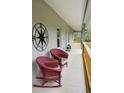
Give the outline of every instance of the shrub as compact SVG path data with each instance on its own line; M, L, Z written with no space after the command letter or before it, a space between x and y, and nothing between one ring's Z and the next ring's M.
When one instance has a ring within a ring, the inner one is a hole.
M90 31L86 31L85 34L85 41L87 42L91 42L91 32Z

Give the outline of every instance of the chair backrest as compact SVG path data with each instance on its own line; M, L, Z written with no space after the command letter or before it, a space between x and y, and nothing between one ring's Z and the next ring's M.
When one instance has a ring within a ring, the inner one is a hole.
M45 63L44 65L45 61L46 63L45 58L47 61L47 57L41 56L40 56L36 58L36 63L37 63L39 67L42 72L43 76L45 76Z
M54 48L50 50L50 52L53 57L58 59L59 60L62 58L68 58L68 54L64 51L60 49L56 48Z
M49 68L53 67L54 68L55 67L54 63L52 64L51 64L53 60L53 62L57 62L57 60L50 58L49 58L45 56L40 56L36 58L36 62L38 65L43 74L43 76L47 76L49 73L49 75L53 75L55 73L50 73Z

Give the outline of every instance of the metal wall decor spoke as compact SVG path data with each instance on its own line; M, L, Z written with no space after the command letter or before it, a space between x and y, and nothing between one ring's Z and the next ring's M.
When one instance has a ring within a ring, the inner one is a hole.
M41 23L36 23L33 28L32 33L32 40L33 44L36 49L36 50L41 51L45 50L47 48L48 44L48 32L46 27Z

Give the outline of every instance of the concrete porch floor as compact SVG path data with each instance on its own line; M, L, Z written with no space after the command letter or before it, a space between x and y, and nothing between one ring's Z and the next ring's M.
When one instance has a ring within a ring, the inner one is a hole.
M82 52L80 44L76 43L75 42L72 46L72 50L69 52L68 67L67 69L66 66L63 68L62 75L62 87L58 88L39 88L33 87L32 89L32 93L86 93L85 81L84 74L83 63L82 58L82 54L81 54Z

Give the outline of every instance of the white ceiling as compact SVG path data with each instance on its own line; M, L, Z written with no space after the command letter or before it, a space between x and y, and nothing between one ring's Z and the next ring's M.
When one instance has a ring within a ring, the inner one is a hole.
M83 15L84 6L85 0L43 0L60 16L72 29L74 29L75 31L79 31L81 30Z

